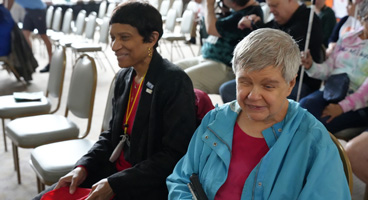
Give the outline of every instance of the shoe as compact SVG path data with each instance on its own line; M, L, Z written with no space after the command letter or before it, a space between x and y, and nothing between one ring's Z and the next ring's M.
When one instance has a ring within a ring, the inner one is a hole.
M193 37L190 38L192 39L185 41L185 44L196 44L196 39Z
M40 73L42 73L49 72L50 68L50 64L47 64L41 71L40 69Z

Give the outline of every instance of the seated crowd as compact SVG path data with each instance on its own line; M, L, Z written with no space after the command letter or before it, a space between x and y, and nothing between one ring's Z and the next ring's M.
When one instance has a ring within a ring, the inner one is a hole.
M197 176L207 199L351 199L349 188L339 153L328 132L334 134L349 128L368 127L368 0L357 2L349 1L347 9L348 15L338 22L332 9L325 5L325 0L316 0L311 32L308 33L310 8L297 0L265 0L274 18L270 21L265 21L260 3L254 0L222 0L223 4L230 9L228 13L217 14L216 0L205 0L204 25L208 36L203 42L200 56L177 61L173 63L162 57L157 49L163 30L162 17L158 10L148 3L133 0L119 4L112 13L110 24L111 49L115 53L120 69L116 76L110 128L100 134L99 140L75 165L74 169L64 176L56 183L39 194L33 199L43 199L53 191L67 187L66 195L72 195L81 188L88 188L81 198L88 199L191 199L194 194L188 186ZM365 148L368 144L368 129L347 143L346 150L351 162L353 172L368 185L368 152ZM347 74L346 91L339 100L326 99L328 81L338 74ZM7 24L9 31L13 25L8 17L9 11L0 3L0 23ZM214 108L207 94L218 94L222 97L224 104ZM1 57L9 53L10 44L0 49ZM28 42L29 30L23 31Z

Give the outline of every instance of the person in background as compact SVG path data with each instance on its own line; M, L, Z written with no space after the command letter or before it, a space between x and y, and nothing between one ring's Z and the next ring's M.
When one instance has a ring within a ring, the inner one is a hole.
M361 24L359 20L355 19L355 11L356 3L351 0L349 0L348 3L347 7L346 7L348 15L340 19L340 20L335 26L333 30L329 39L328 44L326 51L326 55L327 57L331 54L334 49L339 38L346 33L359 29L361 26Z
M323 98L323 91L317 91L301 99L300 105L305 108L324 124L329 131L333 134L341 130L348 128L366 126L368 119L368 33L368 0L364 0L359 6L358 16L363 27L356 31L348 33L339 39L333 52L325 62L320 64L314 63L308 51L306 57L302 59L303 64L309 76L324 80L335 74L347 73L350 81L348 91L348 95L342 100L336 103L330 103Z
M1 29L0 30L0 57L7 56L10 54L11 48L11 32L13 28L14 24L14 22L9 11L13 3L13 0L8 0L10 1L5 0L5 1L0 3L0 25Z
M315 11L321 21L323 37L323 43L326 48L328 45L329 37L330 37L335 25L336 25L336 19L334 11L329 7L325 5L325 1L327 0L316 0L315 5Z
M45 44L47 50L49 63L50 63L52 55L52 47L51 42L46 33L47 29L46 24L46 4L41 0L15 0L15 2L22 6L26 11L23 22L23 33L25 37L28 42L30 47L32 46L30 39L31 32L33 32L35 28L36 29L38 30L38 33ZM47 64L44 68L40 70L41 73L48 72L49 72L50 64Z
M345 149L350 161L352 168L354 174L361 180L366 184L368 184L368 153L367 149L368 143L368 129L362 133L358 136L349 141L346 145Z
M301 51L304 50L309 20L310 9L303 4L299 4L298 0L265 0L270 9L270 12L274 15L274 19L264 25L263 21L259 16L253 15L243 17L239 22L238 27L241 29L250 28L254 30L259 28L263 28L267 27L281 30L287 33L293 37L297 43ZM324 58L322 57L323 52L322 43L323 39L321 34L322 30L319 18L315 15L314 15L312 28L310 37L309 50L310 48L313 59L317 62L322 62ZM322 81L310 77L306 74L304 74L302 89L300 93L300 98L301 98L319 89ZM220 94L224 102L228 102L236 98L236 85L235 80L230 80L219 87ZM295 100L297 99L299 80L299 75L297 78L297 83L292 92L288 98Z
M234 78L234 74L231 70L231 59L234 48L238 42L251 32L250 28L243 31L237 28L238 21L245 15L255 14L263 16L261 8L255 0L223 0L224 5L232 9L230 15L217 18L215 10L215 0L206 0L206 7L205 26L208 34L209 34L201 49L202 55L197 57L184 59L174 63L183 69L184 69L192 81L194 88L199 89L208 94L217 94L219 86L223 83Z
M225 199L298 199L302 200L335 199L347 200L351 199L348 185L339 153L328 132L319 121L294 101L287 99L296 83L296 78L300 63L300 52L296 43L287 33L274 29L265 28L253 31L235 47L233 61L233 69L236 76L237 88L237 99L214 109L207 114L193 136L186 153L176 166L166 182L169 190L169 199L193 199L187 185L192 174L197 174L208 199L220 200Z
M162 19L159 11L148 3L137 1L128 1L117 6L112 14L110 25L111 46L116 55L120 70L117 74L112 106L112 117L108 131L101 133L99 139L89 151L76 164L72 171L60 179L58 183L50 188L61 189L67 186L72 195L79 188L91 188L86 199L107 199L144 200L148 199L159 200L167 199L168 192L165 182L166 178L172 171L179 159L185 154L189 141L195 130L196 124L195 94L190 79L184 71L167 60L162 58L156 49L163 33ZM34 199L39 199L46 191Z

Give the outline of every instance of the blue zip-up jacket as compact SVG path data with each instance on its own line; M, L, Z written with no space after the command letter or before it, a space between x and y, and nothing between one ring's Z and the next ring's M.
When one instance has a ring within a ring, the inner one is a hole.
M342 163L336 146L331 139L327 131L322 124L296 102L290 100L288 110L284 120L263 131L263 135L269 148L268 152L251 172L244 185L241 200L285 199L298 199L315 200L322 199L347 200L351 198L347 181L344 172ZM169 199L193 199L187 186L191 173L197 173L203 188L209 199L214 199L217 192L226 180L230 163L234 125L241 109L237 102L233 101L209 112L205 117L192 138L186 154L177 164L173 172L167 179L167 184L169 191Z

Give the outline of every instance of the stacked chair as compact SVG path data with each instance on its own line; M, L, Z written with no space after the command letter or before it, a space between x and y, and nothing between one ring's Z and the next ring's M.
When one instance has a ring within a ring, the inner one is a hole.
M12 142L14 163L18 178L18 183L21 183L18 153L18 147L27 148L35 148L42 145L55 142L86 137L85 136L90 132L94 102L97 80L97 72L94 59L87 55L81 55L74 66L71 78L66 105L65 114L63 115L51 114L40 115L28 117L18 118L8 123L6 127L6 135L10 138ZM76 120L87 121L86 129L84 134L80 134L79 128L75 122L72 121ZM52 66L50 70L54 70Z

